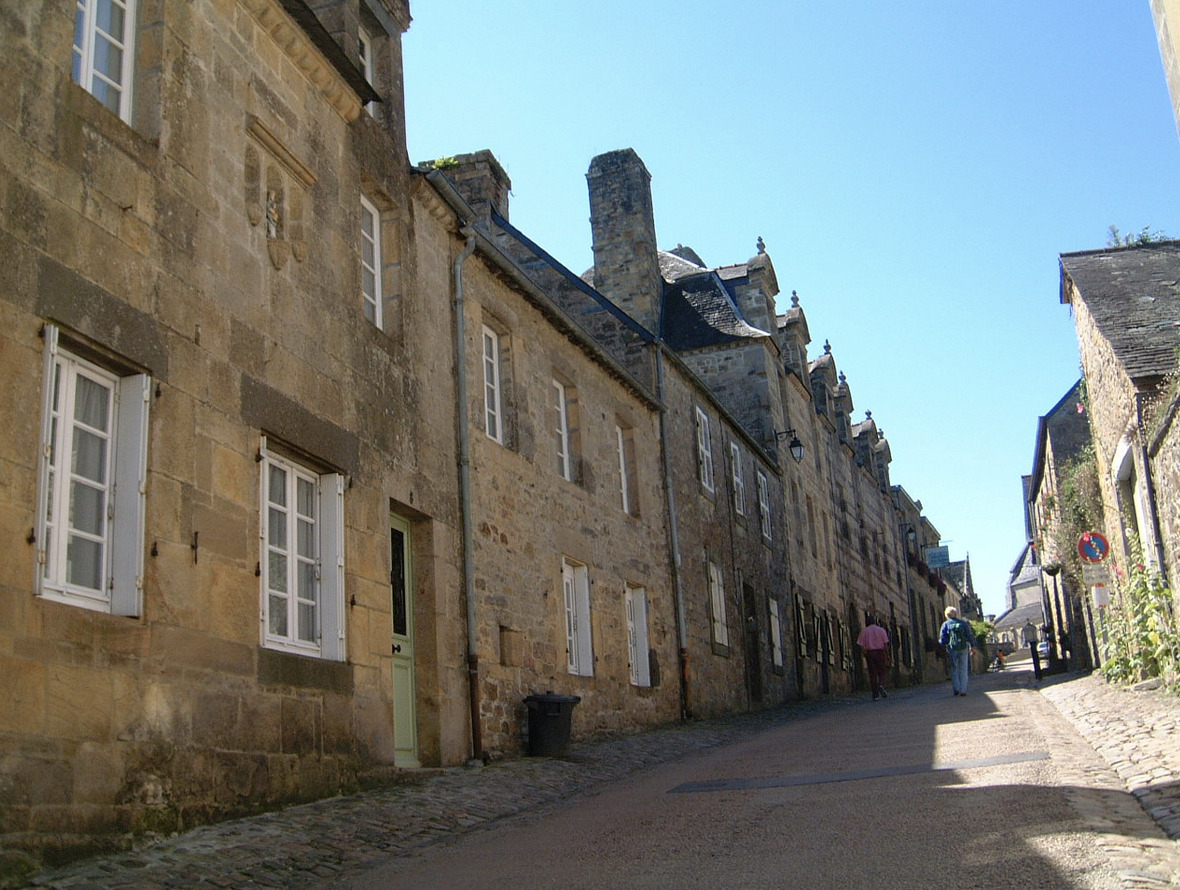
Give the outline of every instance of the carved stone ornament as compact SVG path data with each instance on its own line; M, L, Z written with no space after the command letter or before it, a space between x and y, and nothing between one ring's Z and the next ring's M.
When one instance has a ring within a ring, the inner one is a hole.
M282 269L291 254L291 246L285 241L272 238L267 238L267 244L268 250L271 261L276 270Z

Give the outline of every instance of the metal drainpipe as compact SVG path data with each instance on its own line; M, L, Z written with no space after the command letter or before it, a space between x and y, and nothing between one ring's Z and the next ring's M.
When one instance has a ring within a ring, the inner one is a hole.
M465 248L454 260L454 304L456 316L455 343L457 396L456 415L459 450L458 471L459 469L463 575L466 606L467 648L467 667L469 690L472 751L472 758L481 758L483 753L480 714L480 701L477 635L478 630L474 587L473 524L471 502L470 437L467 398L464 280L462 266L475 250L476 238L473 230L465 225L459 232L467 237Z
M920 647L918 629L920 625L916 607L916 596L910 581L910 568L907 557L908 553L906 546L906 526L901 526L901 533L900 548L902 552L901 563L910 615L911 647L912 668L911 677L920 686L924 680L923 648Z
M670 543L672 550L672 561L671 568L676 609L681 719L691 719L690 690L685 609L680 569L681 562L672 469L668 449L666 411L661 410L659 420L666 500L668 506ZM656 345L657 379L657 394L662 404L666 404L663 350L663 343L659 341Z

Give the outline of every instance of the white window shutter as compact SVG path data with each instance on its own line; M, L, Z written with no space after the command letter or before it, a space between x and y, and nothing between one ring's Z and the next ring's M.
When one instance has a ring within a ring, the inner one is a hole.
M43 394L41 410L42 421L38 475L36 526L35 530L37 553L35 564L35 590L40 593L43 585L48 542L45 521L48 510L51 441L52 433L52 406L54 391L55 368L58 351L58 330L57 326L46 324L43 329L45 348L43 359Z
M320 552L321 570L320 591L321 653L324 658L337 661L346 661L345 630L344 516L344 498L345 480L341 474L332 473L320 477Z
M111 540L111 611L115 615L138 616L141 612L143 579L148 422L152 383L148 375L139 374L121 378L118 385L117 438L114 466L113 522Z

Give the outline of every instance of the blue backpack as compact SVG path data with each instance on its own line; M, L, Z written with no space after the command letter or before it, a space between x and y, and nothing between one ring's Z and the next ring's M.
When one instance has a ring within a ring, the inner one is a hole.
M969 638L967 632L966 623L960 619L952 619L949 623L947 642L947 648L950 650L962 650L968 648L969 644Z

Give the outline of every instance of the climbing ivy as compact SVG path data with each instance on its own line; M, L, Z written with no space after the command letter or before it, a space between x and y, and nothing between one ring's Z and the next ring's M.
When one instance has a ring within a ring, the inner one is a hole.
M1050 499L1046 507L1056 513L1053 521L1047 523L1042 532L1048 536L1049 549L1042 557L1048 559L1052 556L1061 561L1061 567L1071 589L1084 589L1083 564L1076 545L1084 533L1104 527L1104 514L1095 453L1092 445L1087 445L1065 463L1059 472L1057 482L1058 497Z

